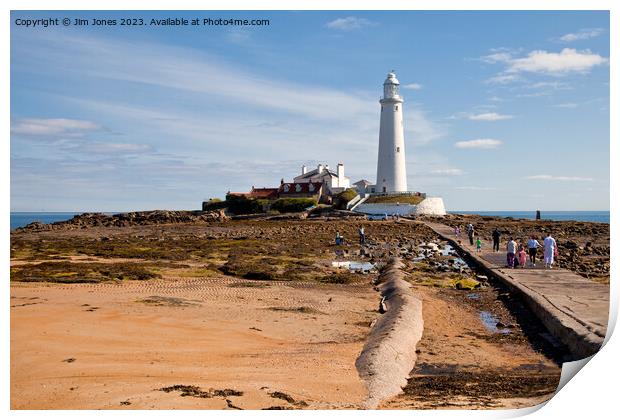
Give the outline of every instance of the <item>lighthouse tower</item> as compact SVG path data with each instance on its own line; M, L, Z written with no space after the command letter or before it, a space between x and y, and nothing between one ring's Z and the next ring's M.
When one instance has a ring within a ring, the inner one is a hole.
M406 174L403 117L402 109L403 99L399 93L399 83L393 71L388 74L383 86L384 90L383 97L380 101L381 109L378 160L377 169L376 192L381 193L407 192L407 179Z

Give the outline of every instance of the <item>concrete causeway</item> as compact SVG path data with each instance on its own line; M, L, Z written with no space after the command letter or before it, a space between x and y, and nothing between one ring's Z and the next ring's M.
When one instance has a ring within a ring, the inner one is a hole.
M423 222L451 244L469 257L497 279L507 285L509 289L520 295L553 336L566 345L576 359L586 358L594 354L600 349L606 334L609 314L609 286L593 282L565 269L560 268L546 269L542 260L537 263L537 267L531 267L512 269L506 267L505 240L501 243L500 252L493 253L491 243L483 243L483 252L476 253L475 246L470 246L465 233L457 239L452 228L443 224L431 222Z

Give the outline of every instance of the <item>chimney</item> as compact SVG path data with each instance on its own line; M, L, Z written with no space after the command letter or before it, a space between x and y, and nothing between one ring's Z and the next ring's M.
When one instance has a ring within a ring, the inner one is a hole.
M337 175L340 181L344 180L344 164L342 163L338 163L337 168Z
M305 175L307 173L307 169L306 165L302 165L301 174L301 175Z
M318 172L318 176L319 175L323 172L324 168L323 164L318 164L317 168Z

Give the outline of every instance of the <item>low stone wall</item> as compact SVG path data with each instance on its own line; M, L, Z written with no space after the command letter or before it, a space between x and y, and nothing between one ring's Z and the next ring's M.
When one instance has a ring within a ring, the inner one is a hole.
M423 332L422 301L413 295L410 284L403 279L404 274L401 270L403 265L399 258L395 258L390 261L382 271L379 278L382 299L380 305L386 311L377 321L373 327L362 351L356 362L356 367L361 378L365 381L369 394L365 404L366 408L375 408L381 401L401 393L416 362L416 346Z
M378 215L387 214L388 216L395 215L405 216L418 215L434 215L441 216L446 215L446 212L442 197L427 197L417 205L402 203L362 203L355 207L354 211L361 213L372 215Z
M414 215L431 215L442 216L446 215L446 212L443 200L441 197L428 197L420 203L419 203L415 211Z

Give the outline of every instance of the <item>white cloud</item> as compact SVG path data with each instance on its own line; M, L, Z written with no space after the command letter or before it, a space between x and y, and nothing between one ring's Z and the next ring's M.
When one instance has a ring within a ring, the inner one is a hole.
M225 38L230 42L236 44L243 44L250 40L250 32L243 29L239 29L235 28L226 33Z
M439 169L435 169L430 171L430 173L434 175L447 176L454 176L463 175L464 173L461 169L455 168L441 168Z
M512 57L512 55L508 52L498 52L485 56L481 57L481 60L487 63L493 64L499 62L505 62L509 61Z
M533 98L538 97L549 96L551 93L551 91L537 91L539 92L527 93L517 94L516 97L519 98Z
M580 40L584 40L596 37L602 34L605 31L601 28L596 28L592 29L582 29L575 33L569 33L562 36L559 39L564 42L572 42Z
M593 53L589 50L578 51L574 49L564 48L561 52L557 53L540 50L530 52L527 57L517 58L508 61L509 67L507 71L512 72L519 72L523 71L527 72L552 74L583 73L589 72L594 67L606 63L608 60L598 54Z
M587 181L585 182L593 181L593 178L589 177L566 176L556 176L545 174L529 176L528 175L527 179L536 180L560 181L571 181L569 182L576 181L576 182Z
M144 144L122 143L110 143L96 142L94 143L82 145L85 152L91 152L101 154L114 154L118 153L123 154L127 154L142 153L151 151L152 147L148 145Z
M491 113L485 113L470 115L469 114L468 119L476 121L494 121L505 120L515 118L511 115L508 115L500 114L493 112L489 112Z
M460 141L455 143L455 147L463 149L492 149L496 148L502 144L502 141L494 139L473 139L475 140L464 141Z
M327 28L344 31L349 31L361 29L364 27L372 26L376 26L376 23L364 18L351 17L339 18L325 24Z
M553 106L560 108L564 108L573 109L578 107L580 105L576 103L561 103Z
M573 89L566 83L564 83L555 81L553 82L538 82L529 84L525 87L529 89L539 89L550 88L556 90L568 90Z
M497 188L491 187L471 186L458 186L454 189L461 190L481 191L487 191L494 190Z
M355 117L374 110L372 96L367 97L336 89L288 81L273 75L264 76L251 71L246 71L219 58L194 49L175 47L154 43L129 43L106 39L83 37L78 38L59 36L52 39L37 40L38 45L47 47L46 61L55 66L70 60L72 64L71 71L80 76L137 83L214 97L246 105L314 118L335 120ZM287 100L283 101L273 92L286 92ZM170 59L162 62L162 55Z
M522 79L518 76L513 74L500 74L487 79L485 82L489 84L506 84L515 82L520 80Z
M17 120L11 127L11 132L17 134L36 136L56 136L60 135L67 136L81 136L86 132L99 130L103 127L95 123L88 121L62 118L50 119L25 118Z
M538 50L532 51L524 57L517 57L512 53L505 52L492 54L481 57L481 60L487 63L502 63L506 65L506 69L497 75L486 80L486 83L493 84L505 84L523 80L516 74L522 72L539 73L551 75L560 75L572 73L586 73L595 67L607 63L608 59L587 49L578 51L577 49L565 48L558 52L550 52L543 50Z
M402 85L401 87L405 89L415 90L419 90L422 89L422 85L417 83L409 83L411 84Z
M426 113L420 108L412 104L404 110L405 118L405 123L406 138L417 144L427 144L444 136L445 132L444 127L438 124L426 116Z

